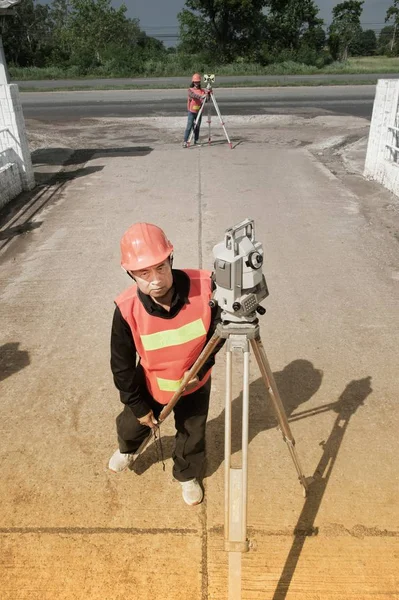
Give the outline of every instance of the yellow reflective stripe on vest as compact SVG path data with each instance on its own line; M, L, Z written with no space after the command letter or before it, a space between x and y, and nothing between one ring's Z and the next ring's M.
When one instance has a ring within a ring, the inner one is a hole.
M143 346L146 351L157 350L186 343L194 340L206 334L206 331L202 319L197 320L178 328L159 332L147 335L142 335L141 339Z
M178 380L171 380L159 378L157 376L157 382L160 390L162 391L171 392L175 392L179 387L181 383L182 379Z

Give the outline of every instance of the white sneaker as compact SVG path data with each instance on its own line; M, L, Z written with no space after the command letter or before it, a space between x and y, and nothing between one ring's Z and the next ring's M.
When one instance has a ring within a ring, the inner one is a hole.
M121 472L128 468L132 461L133 453L121 453L119 449L114 452L114 453L110 459L108 466L111 471L116 472Z
M193 506L198 504L202 502L203 498L203 491L200 485L196 479L194 479L184 482L180 482L182 489L182 495L184 500L187 505Z

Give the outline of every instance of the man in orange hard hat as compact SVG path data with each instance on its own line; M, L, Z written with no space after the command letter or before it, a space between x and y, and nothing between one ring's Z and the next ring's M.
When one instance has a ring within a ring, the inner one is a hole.
M109 468L115 472L123 471L131 464L132 456L147 436L150 428L156 427L158 416L178 388L184 375L191 367L212 335L220 316L219 309L208 306L212 291L211 273L203 270L172 270L173 247L163 231L154 224L136 223L129 228L121 239L121 265L136 283L116 298L111 337L111 369L124 409L116 420L119 447L109 461ZM181 483L184 502L190 505L199 504L203 498L203 491L199 481L203 471L205 456L205 430L211 385L211 371L217 351L224 345L222 341L194 379L190 381L174 410L176 428L173 475Z
M188 144L188 140L192 129L194 128L194 144L199 146L199 136L202 114L196 126L194 127L195 122L202 105L206 101L207 95L206 90L201 88L201 78L200 74L196 73L192 77L192 82L188 92L187 108L188 110L188 119L184 137L183 147L187 148Z

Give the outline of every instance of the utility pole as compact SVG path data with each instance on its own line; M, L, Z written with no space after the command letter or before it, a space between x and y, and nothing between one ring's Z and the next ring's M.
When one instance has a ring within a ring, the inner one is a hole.
M393 33L390 45L390 51L393 52L394 44L395 44L396 32L397 25L395 21L395 23L393 29Z

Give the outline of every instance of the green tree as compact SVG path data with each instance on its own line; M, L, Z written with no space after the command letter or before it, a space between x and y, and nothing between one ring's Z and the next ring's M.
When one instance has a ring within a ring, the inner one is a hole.
M178 15L180 27L180 38L179 51L194 54L202 53L210 58L224 62L228 62L240 57L247 56L262 43L265 33L266 18L263 11L269 0L186 0L185 7Z
M155 60L160 60L167 55L166 49L163 43L155 38L147 35L144 31L141 31L139 35L137 43L142 55L143 59L146 60L150 59Z
M119 9L112 8L111 0L53 0L52 11L54 26L54 34L57 40L56 48L64 57L68 55L70 64L77 65L82 73L91 71L95 68L99 68L106 73L112 73L129 74L142 72L145 60L150 59L159 60L166 52L163 43L147 35L140 29L138 20L126 18L126 7L123 3Z
M270 0L269 5L268 24L270 31L270 43L277 52L286 49L293 51L298 50L302 45L315 50L319 50L324 46L325 40L325 34L322 26L324 21L318 17L319 8L315 4L314 0Z
M376 54L377 50L377 38L376 34L374 30L366 30L362 31L357 43L357 55L364 56L372 56ZM351 47L351 53L355 54Z
M354 44L361 35L362 29L360 22L364 0L347 0L336 5L333 9L333 20L329 30L330 36L329 44L332 52L339 60L343 61L347 60L351 44Z
M167 52L162 43L141 31L137 20L127 18L125 4L117 9L113 8L110 0L54 0L48 5L40 4L34 0L24 0L16 9L16 18L7 18L3 36L6 55L9 62L19 66L38 66L77 67L78 73L83 74L96 71L105 74L129 74L142 72L145 60L152 59L159 61Z
M53 44L53 48L51 58L51 63L59 66L66 65L69 63L71 51L71 46L68 34L68 24L71 11L71 4L70 0L53 0L50 6L50 11L49 16L51 23Z
M52 29L50 15L49 17L50 10L48 6L40 4L34 0L25 0L15 8L15 15L4 20L5 21L2 34L5 53L7 58L8 62L21 66L45 66L52 51Z
M392 25L388 25L382 29L380 33L378 38L378 42L377 53L381 55L397 55L399 48L399 40L396 34L395 27Z
M125 15L127 8L123 3L118 9L112 8L110 0L70 0L70 7L65 34L65 39L70 51L72 64L78 64L84 70L103 64L105 58L105 54L109 55L109 48L115 49L117 48L132 51L137 44L140 33L140 29L137 21L127 19Z
M389 53L394 54L398 54L395 52L397 43L397 37L399 21L399 0L393 0L393 5L387 11L386 15L385 22L393 21L392 35L389 46Z

